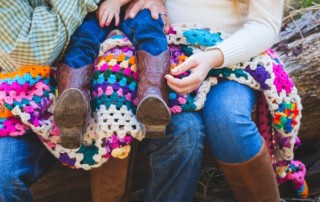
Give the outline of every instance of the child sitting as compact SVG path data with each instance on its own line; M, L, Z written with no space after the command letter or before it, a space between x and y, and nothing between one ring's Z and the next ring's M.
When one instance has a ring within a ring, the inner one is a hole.
M90 90L94 59L97 58L100 44L106 39L107 35L119 25L124 34L129 38L135 47L138 73L138 99L139 101L136 114L139 121L144 124L147 137L160 137L164 134L166 125L170 122L171 115L166 103L168 98L168 88L164 76L169 72L170 54L168 50L166 37L163 31L164 24L162 20L161 16L156 20L152 19L149 10L143 10L133 19L124 19L124 7L130 0L105 0L99 7L97 12L88 14L81 25L71 37L70 42L63 59L61 63L57 65L58 95L59 95L54 113L54 119L61 133L61 144L67 148L76 148L80 146L82 142L82 135L91 113L90 102Z

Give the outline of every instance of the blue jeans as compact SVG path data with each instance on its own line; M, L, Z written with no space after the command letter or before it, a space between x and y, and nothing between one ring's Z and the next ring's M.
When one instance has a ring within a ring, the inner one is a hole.
M144 201L149 202L184 202L193 201L193 196L195 192L199 176L202 163L203 150L205 136L204 131L204 126L200 112L185 112L173 115L171 121L166 130L166 137L159 139L146 139L143 141L143 145L148 156L150 171L149 179L145 189Z
M230 163L240 163L248 160L253 157L259 152L263 142L262 138L255 124L251 119L251 113L257 97L257 92L246 86L234 81L225 80L220 82L210 90L202 112L202 116L206 127L206 136L212 152L218 160Z
M98 55L100 44L106 39L108 34L113 30L118 28L112 23L107 27L101 28L97 19L95 13L89 13L85 18L83 24L75 31L71 37L62 62L71 67L72 68L80 68L89 64L93 64ZM153 55L157 55L168 49L167 48L167 41L163 29L164 24L160 15L157 21L152 19L150 11L145 9L138 13L134 19L129 18L123 21L123 11L121 14L120 28L133 44L137 50L143 50Z
M174 202L181 201L185 202L189 201L193 201L193 195L195 191L201 166L202 160L203 147L206 133L207 141L214 155L221 161L235 163L242 162L250 159L258 153L262 145L262 139L251 119L251 111L257 96L255 91L245 86L232 81L221 81L218 85L212 88L209 93L203 111L199 112L185 112L173 115L171 123L167 127L167 134L164 138L158 139L146 139L143 143L148 156L151 169L149 180L146 187L144 200L153 202L162 201ZM27 187L44 173L51 165L52 159L46 150L35 136L30 134L23 137L14 138L8 137L0 138L0 160L1 164L0 169L0 202L32 201L32 197Z
M204 140L204 125L203 125L200 112L186 112L172 116L172 123L166 128L167 135L164 139L145 140L143 143L148 154L152 173L145 193L145 201L184 201L182 202L192 201L194 192L195 192L201 166ZM0 169L0 202L32 202L32 195L27 187L34 182L50 168L53 162L53 158L34 134L26 134L25 136L19 137L4 137L0 138L0 160L1 164Z
M217 85L212 87L209 93L203 110L199 112L185 112L173 115L171 122L167 128L167 135L161 139L150 139L144 140L144 142L149 159L151 174L145 190L145 201L160 202L164 201L173 202L184 202L193 201L193 197L196 187L202 162L202 155L204 142L208 143L213 153L220 161L232 163L238 163L246 161L253 157L259 152L263 142L255 124L251 121L251 112L257 97L257 92L248 87L233 81L222 81Z
M0 169L0 202L32 202L32 195L28 188L29 185L34 182L47 171L53 165L54 159L47 149L44 147L35 134L27 134L21 137L0 137L0 160L1 164Z

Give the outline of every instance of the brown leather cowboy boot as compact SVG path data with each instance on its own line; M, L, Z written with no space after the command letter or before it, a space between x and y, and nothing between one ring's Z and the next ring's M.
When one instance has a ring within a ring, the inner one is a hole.
M61 135L61 144L63 147L72 149L80 146L82 142L82 136L91 112L90 101L90 91L91 81L93 74L93 66L89 65L82 67L78 69L74 69L64 64L59 64L57 72L58 90L58 98L56 106L54 112L54 120L60 131Z
M128 174L129 162L129 157L123 159L110 158L106 163L97 168L95 168L90 171L91 175L90 174L91 182L91 193L93 202L120 202L125 201L126 190L127 186L126 186Z
M136 157L138 146L138 142L134 141L132 144L132 148L131 152L127 158L123 159L110 158L108 161L99 167L95 168L90 171L92 202L127 202L130 200L130 196L132 185L132 180L134 172L134 164Z
M280 202L280 196L275 174L272 165L270 157L267 150L267 148L264 143L262 147L258 154L244 163L226 163L218 161L219 165L223 172L224 176L234 193L236 198L240 202Z
M170 52L166 51L156 56L154 56L144 51L140 50L136 52L136 56L138 77L139 84L138 85L138 98L139 102L136 114L139 121L144 124L147 139L148 138L153 138L160 137L164 136L165 132L166 125L170 122L171 116L170 110L167 105L168 97L168 87L164 76L169 73L170 57Z

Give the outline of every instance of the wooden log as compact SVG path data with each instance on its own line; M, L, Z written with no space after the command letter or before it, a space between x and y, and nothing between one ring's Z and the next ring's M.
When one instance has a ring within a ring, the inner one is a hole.
M284 42L289 43L297 40L302 38L304 36L308 36L319 31L320 27L320 5L315 6L304 9L295 11L284 18L280 34L279 33L280 42ZM296 19L297 15L302 15L300 18Z

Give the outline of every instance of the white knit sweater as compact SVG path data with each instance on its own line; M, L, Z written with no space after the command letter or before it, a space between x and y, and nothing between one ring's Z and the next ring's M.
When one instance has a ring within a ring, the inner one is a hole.
M271 47L277 38L281 25L283 12L284 0L249 0L249 4L240 3L240 12L235 10L231 0L166 0L165 3L172 23L194 22L215 28L231 34L228 38L214 48L219 48L224 55L224 62L222 66L228 66L248 59L258 54Z

